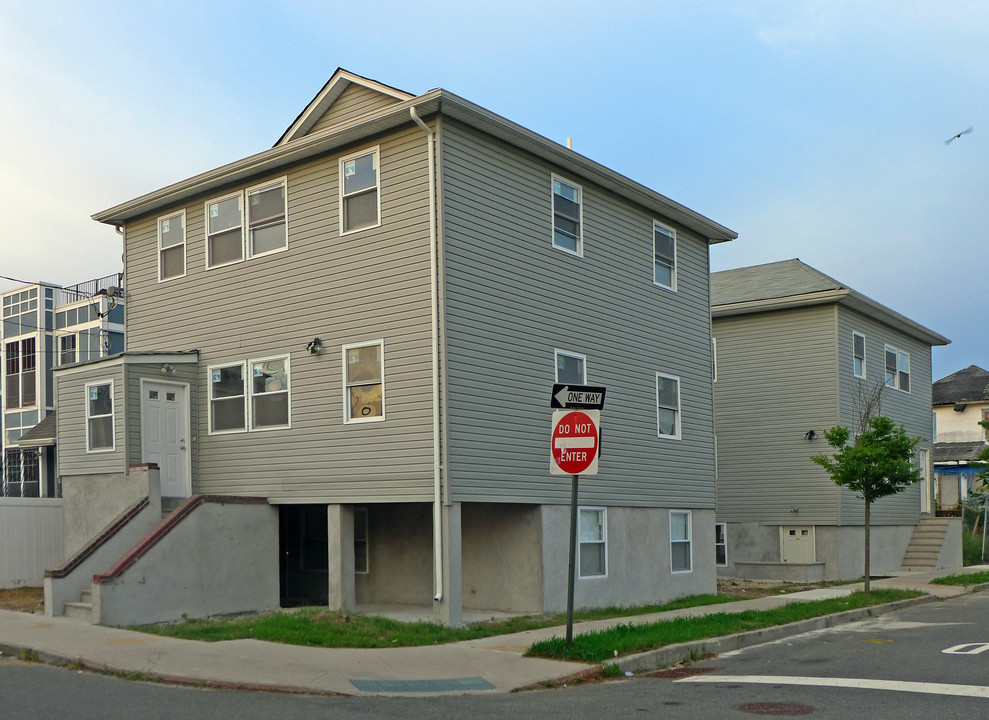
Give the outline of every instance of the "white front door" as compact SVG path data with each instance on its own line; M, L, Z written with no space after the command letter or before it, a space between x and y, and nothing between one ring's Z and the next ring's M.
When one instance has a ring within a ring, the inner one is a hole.
M800 563L815 563L815 545L814 528L810 526L783 526L782 531L781 553L783 562Z
M190 473L191 461L189 449L189 422L188 385L141 380L142 446L143 461L156 463L160 470L161 496L166 497L189 497L191 493Z

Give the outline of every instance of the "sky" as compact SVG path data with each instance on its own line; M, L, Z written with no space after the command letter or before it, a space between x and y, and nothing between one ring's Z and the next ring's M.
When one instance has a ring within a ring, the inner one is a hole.
M934 380L974 363L989 369L989 335L978 278L986 259L989 177L989 2L882 2L734 0L730 2L533 0L337 3L322 1L158 2L2 0L0 15L0 276L70 285L120 270L121 242L113 228L93 222L91 215L147 192L271 147L338 66L416 94L439 86L559 142L572 138L575 150L738 232L738 239L711 248L712 270L797 258L952 340L933 350ZM974 131L945 146L944 140L970 127Z

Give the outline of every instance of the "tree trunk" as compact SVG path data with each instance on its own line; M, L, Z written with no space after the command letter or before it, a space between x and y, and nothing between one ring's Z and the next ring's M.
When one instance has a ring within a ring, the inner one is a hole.
M870 579L871 575L870 558L870 504L869 500L865 500L864 505L864 588L865 592L870 592L871 588Z

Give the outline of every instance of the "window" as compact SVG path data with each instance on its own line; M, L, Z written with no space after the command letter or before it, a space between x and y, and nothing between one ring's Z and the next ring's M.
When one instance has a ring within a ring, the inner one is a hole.
M14 448L6 451L4 455L5 460L0 467L2 471L0 478L0 497L23 498L36 498L41 496L40 467L40 459L39 454L34 448L21 450Z
M855 377L866 379L866 363L865 336L857 332L853 332L853 372Z
M378 148L340 159L340 198L341 234L380 225L379 160Z
M885 351L885 385L906 392L910 392L910 365L909 354L887 345L884 349Z
M279 251L287 248L287 234L286 219L287 215L286 196L286 180L284 178L246 191L248 214L248 253L251 257Z
M676 235L674 230L655 221L653 225L654 239L654 284L676 291Z
M553 194L553 216L554 228L553 247L582 257L582 217L581 188L554 176L552 180Z
M691 572L691 511L680 511L670 510L670 532L671 572Z
M383 420L384 401L383 396L383 341L359 345L343 346L344 395L344 422L353 423Z
M238 193L206 203L206 218L207 226L206 237L207 269L241 261L243 257L243 194Z
M586 358L582 355L555 350L556 368L556 383L562 383L581 385L586 384Z
M356 574L369 574L368 534L369 524L368 508L364 507L358 507L354 509L354 557L355 561L354 566Z
M679 378L656 373L657 397L658 437L680 439L680 415Z
M715 543L716 565L723 567L728 566L727 555L727 545L726 538L727 534L726 523L715 523Z
M246 428L245 411L244 363L231 365L214 367L209 368L210 381L209 388L209 397L210 433L241 431Z
M35 405L37 400L36 381L36 339L32 337L10 342L5 344L5 408L10 409L24 408Z
M70 335L64 335L59 337L59 355L58 364L61 366L72 364L76 362L77 337L74 333Z
M607 576L606 529L606 510L602 508L582 508L578 512L578 533L579 543L578 554L579 578Z
M250 364L252 377L251 390L251 429L289 427L289 376L289 357L285 357L257 360L252 360Z
M158 219L158 241L159 281L185 276L185 249L186 245L185 228L185 210L181 212Z
M91 383L86 385L86 412L87 424L86 428L87 446L87 452L105 452L114 450L113 387L113 381Z

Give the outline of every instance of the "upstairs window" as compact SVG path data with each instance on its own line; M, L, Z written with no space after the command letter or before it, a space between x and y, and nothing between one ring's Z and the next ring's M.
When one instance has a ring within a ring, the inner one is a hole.
M61 366L72 364L76 362L77 354L77 338L74 333L69 335L64 335L59 337L59 355L58 364Z
M289 427L289 357L284 357L251 361L252 382L251 387L251 429Z
M553 247L582 257L582 218L581 187L554 176L552 180L553 194L553 218L554 226Z
M674 230L655 221L653 226L654 238L654 283L659 286L676 291L676 235Z
M207 269L238 262L243 260L243 193L238 193L206 203L206 216L207 228L206 236Z
M586 358L582 355L555 350L556 364L556 382L578 385L582 385L586 384Z
M853 336L853 368L854 376L863 379L866 377L866 362L865 335L854 331Z
M213 367L209 369L210 380L209 389L209 398L210 434L217 433L243 431L246 427L244 369L244 363Z
M379 160L379 151L375 149L340 159L340 210L341 234L380 225Z
M185 210L158 219L158 245L159 281L185 276L185 253L186 243L185 228Z
M13 409L30 407L35 405L37 401L36 352L36 341L34 337L10 342L5 344L5 405L7 409Z
M113 391L113 381L91 383L86 385L86 394L87 398L86 411L87 423L86 427L87 445L87 452L106 452L114 450Z
M354 423L384 420L383 379L384 375L383 358L383 340L372 343L343 347L344 379L345 388L344 409L346 423Z
M884 349L885 353L885 386L906 392L910 392L910 359L908 353L887 345Z
M286 196L286 181L284 178L246 191L248 214L248 254L252 257L287 249L287 234L286 219L287 215Z
M658 437L674 439L680 439L680 413L679 378L656 373L657 397Z

